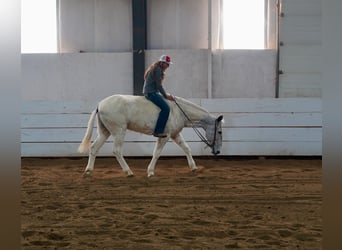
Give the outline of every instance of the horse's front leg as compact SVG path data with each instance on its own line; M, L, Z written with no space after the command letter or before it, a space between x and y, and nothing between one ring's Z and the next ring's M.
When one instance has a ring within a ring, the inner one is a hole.
M185 152L187 158L188 164L190 168L193 172L197 170L197 168L194 160L191 154L191 150L187 143L185 141L181 133L179 133L174 137L172 138L177 145Z
M162 138L158 138L153 152L153 156L151 161L148 166L147 172L147 176L150 177L154 175L155 166L157 161L161 154L162 150L164 147L169 138L169 135L168 137Z

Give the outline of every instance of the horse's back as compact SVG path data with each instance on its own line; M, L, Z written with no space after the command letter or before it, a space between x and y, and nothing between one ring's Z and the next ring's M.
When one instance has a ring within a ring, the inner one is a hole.
M142 97L144 96L126 95L116 94L107 97L100 101L100 104L104 104L108 105L108 103L123 104L125 103L136 102L140 100L141 101L146 98Z
M112 95L102 100L99 104L98 108L102 121L111 131L110 127L125 127L132 130L139 132L146 133L151 133L152 128L155 124L158 113L158 109L152 102L148 101L145 97L141 96L127 95Z
M155 106L143 96L127 95L112 95L100 101L99 106L99 111L105 112L104 111L115 112L140 111L138 112L144 111L148 111L152 112L155 111Z

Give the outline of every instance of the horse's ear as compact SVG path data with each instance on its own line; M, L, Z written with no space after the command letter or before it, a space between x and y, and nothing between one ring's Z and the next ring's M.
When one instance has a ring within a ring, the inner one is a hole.
M216 118L217 122L219 122L223 120L223 115L220 115L217 119Z

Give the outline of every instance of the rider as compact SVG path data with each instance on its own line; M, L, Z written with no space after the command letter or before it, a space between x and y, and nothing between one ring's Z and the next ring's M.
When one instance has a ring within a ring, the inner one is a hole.
M156 137L165 137L168 135L164 131L170 112L170 108L168 104L165 99L169 100L174 101L174 97L170 94L166 93L162 85L162 83L165 77L165 72L171 63L172 64L170 56L166 55L162 55L159 60L155 62L151 65L148 68L145 72L144 76L144 80L143 93L145 97L159 107L160 111L153 135Z

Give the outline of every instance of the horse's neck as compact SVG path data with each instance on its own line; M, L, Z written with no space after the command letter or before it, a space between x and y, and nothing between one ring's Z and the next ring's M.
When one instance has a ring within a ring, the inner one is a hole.
M180 106L183 111L183 113L180 109L180 115L184 117L185 121L185 126L188 127L192 127L192 126L205 128L207 123L210 118L210 114L206 110L195 104L188 101L186 101L182 99L179 103ZM183 116L187 115L186 116L186 117Z

